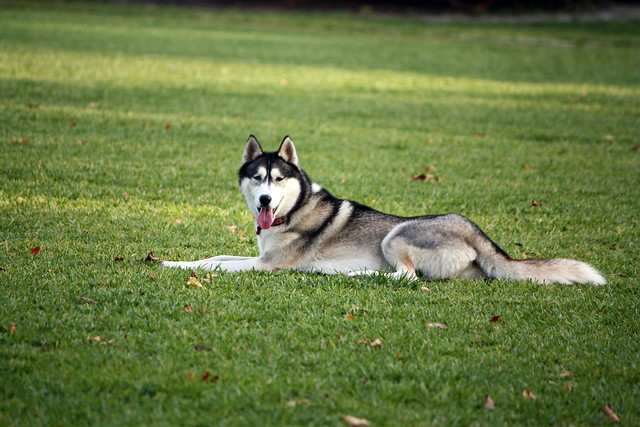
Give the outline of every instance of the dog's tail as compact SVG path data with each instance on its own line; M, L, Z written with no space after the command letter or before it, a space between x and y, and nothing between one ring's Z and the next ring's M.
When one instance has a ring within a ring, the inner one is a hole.
M523 280L529 279L543 284L555 283L566 284L581 283L579 284L590 283L602 286L606 281L598 271L588 264L573 259L563 258L537 259L514 259L509 256L485 235L476 240L476 250L478 254L476 261L487 277L496 279Z

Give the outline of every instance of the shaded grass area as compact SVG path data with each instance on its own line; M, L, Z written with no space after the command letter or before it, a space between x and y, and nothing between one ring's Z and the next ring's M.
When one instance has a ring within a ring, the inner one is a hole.
M365 417L375 424L600 424L607 421L599 409L609 403L624 422L639 422L638 306L639 170L640 55L638 23L543 25L433 25L407 19L295 13L263 13L137 6L0 3L0 167L0 282L0 422L7 424L229 424L233 425L336 424L345 413ZM402 215L455 212L471 217L512 256L572 256L597 266L610 283L605 286L540 286L529 283L447 281L420 283L287 272L218 275L203 290L187 286L188 274L143 262L148 250L166 259L194 259L221 253L257 255L253 226L236 185L236 170L248 133L255 133L267 148L275 147L286 133L292 136L309 176L335 194ZM436 166L440 182L411 182L428 165ZM482 407L487 393L497 403L493 411ZM361 341L378 338L384 343L377 349ZM521 396L524 388L538 396L533 402ZM444 323L448 329L428 328L427 323Z

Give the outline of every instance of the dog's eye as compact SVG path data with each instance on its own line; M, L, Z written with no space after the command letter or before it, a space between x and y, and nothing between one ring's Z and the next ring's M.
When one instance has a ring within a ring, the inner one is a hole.
M282 177L278 177L274 180L277 182L280 182L284 180L286 178Z
M256 175L252 177L254 178L253 179L257 181L261 181L261 177L260 175Z

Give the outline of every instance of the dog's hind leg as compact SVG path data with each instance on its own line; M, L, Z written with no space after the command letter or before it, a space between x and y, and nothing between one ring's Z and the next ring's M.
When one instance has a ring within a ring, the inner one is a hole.
M437 228L432 227L430 223L425 221L412 221L396 226L382 241L382 251L388 263L396 268L396 274L416 277L416 270L428 279L465 278L473 279L485 277L482 271L475 263L477 252L462 238L454 232L442 232Z

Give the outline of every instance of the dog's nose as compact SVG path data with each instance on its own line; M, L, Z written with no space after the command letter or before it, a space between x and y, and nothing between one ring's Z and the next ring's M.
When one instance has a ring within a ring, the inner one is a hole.
M272 200L271 196L267 195L263 195L259 197L259 200L260 204L264 207L268 206L271 202Z

